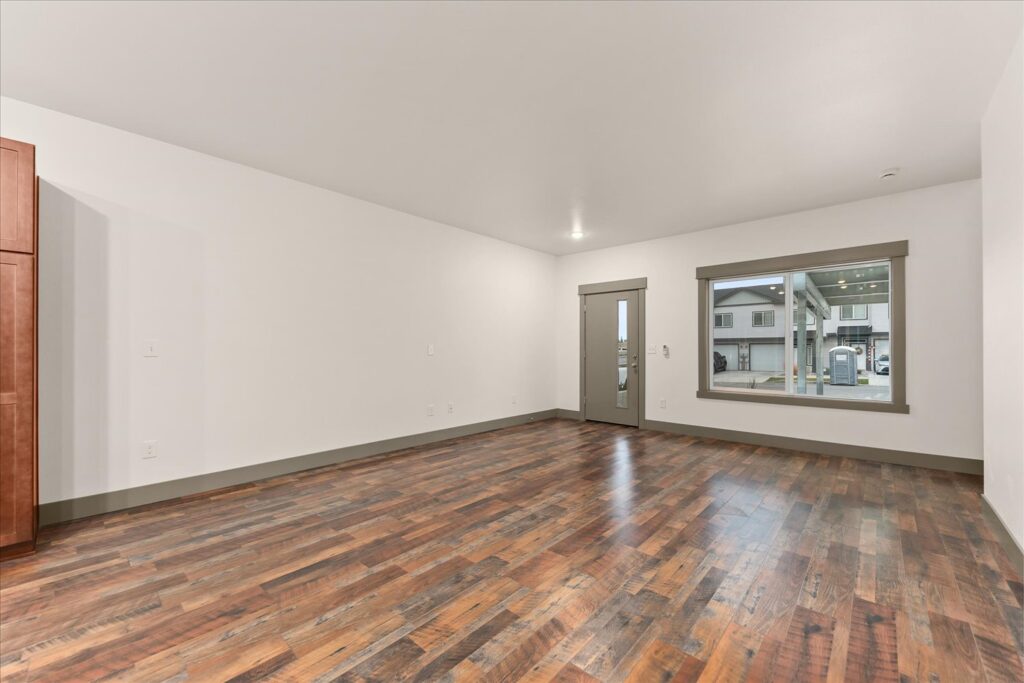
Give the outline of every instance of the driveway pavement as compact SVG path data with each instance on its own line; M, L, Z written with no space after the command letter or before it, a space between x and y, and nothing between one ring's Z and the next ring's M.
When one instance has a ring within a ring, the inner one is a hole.
M786 388L781 373L754 371L725 371L713 375L713 387L752 389L783 392ZM823 395L827 397L886 401L890 399L890 376L862 373L859 377L868 379L868 384L859 384L855 386L830 385L826 376ZM814 380L808 379L808 395L815 395L816 387Z

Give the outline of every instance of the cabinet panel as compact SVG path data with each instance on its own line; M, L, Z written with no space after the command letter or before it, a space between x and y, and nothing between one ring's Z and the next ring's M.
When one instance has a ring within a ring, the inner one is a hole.
M34 146L26 143L0 138L0 250L27 253L33 253L35 248L35 175Z
M36 475L35 380L36 345L35 314L35 257L27 254L0 252L0 548L32 542L35 532L37 496Z

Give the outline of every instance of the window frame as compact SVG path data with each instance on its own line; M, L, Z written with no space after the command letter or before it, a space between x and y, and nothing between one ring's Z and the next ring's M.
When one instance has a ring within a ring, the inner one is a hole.
M869 311L867 307L870 304L844 304L840 306L840 314L839 319L840 321L849 320L867 320L869 317ZM856 305L864 306L864 316L856 316ZM843 309L848 306L851 308L851 316L843 316Z
M751 327L775 327L775 310L758 310L756 311L751 311ZM771 323L766 325L764 322L765 316L766 314L771 316ZM757 314L760 314L762 322L759 324L755 322Z
M731 312L723 312L719 313L714 313L716 321L714 325L714 329L729 329L733 327L734 318L734 314ZM722 316L723 323L725 320L725 316L728 316L729 325L718 325L717 320L718 316Z
M909 253L909 241L899 241L724 264L698 267L696 271L698 302L698 379L697 398L739 401L835 409L844 409L905 414L910 412L906 399L906 334L905 301L906 259ZM890 266L889 312L890 316L890 401L848 399L737 390L715 389L711 387L712 367L711 306L710 299L711 281L724 278L736 279L847 265L888 259Z

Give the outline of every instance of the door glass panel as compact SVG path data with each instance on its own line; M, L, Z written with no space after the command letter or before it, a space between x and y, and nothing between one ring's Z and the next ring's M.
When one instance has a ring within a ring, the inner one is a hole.
M617 311L617 326L618 330L617 339L617 390L616 407L624 409L628 408L628 348L629 344L628 337L628 300L619 300Z

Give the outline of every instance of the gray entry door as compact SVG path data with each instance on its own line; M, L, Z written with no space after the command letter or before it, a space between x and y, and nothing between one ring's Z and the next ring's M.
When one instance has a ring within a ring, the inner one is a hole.
M635 290L587 295L585 299L584 319L584 419L634 426L639 424L639 329L638 294Z

